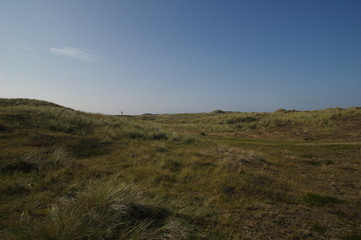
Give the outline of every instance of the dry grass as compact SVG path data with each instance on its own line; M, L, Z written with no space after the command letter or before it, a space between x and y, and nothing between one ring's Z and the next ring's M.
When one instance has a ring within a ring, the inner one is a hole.
M272 113L241 113L219 112L195 114L127 116L105 116L78 112L45 102L23 99L8 100L0 99L0 167L1 173L0 196L0 239L359 239L361 231L360 172L361 145L356 144L361 140L361 109L328 109L320 111L302 112L282 110Z

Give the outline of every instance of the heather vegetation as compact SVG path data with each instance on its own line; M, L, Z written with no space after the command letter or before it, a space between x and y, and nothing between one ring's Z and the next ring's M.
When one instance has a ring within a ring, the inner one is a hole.
M25 99L0 99L0 239L207 239L361 239L361 203L360 199L361 165L361 109L356 107L347 109L336 108L313 111L300 111L281 109L271 113L246 113L217 110L210 113L184 114L148 114L137 116L113 116L80 112L48 102Z

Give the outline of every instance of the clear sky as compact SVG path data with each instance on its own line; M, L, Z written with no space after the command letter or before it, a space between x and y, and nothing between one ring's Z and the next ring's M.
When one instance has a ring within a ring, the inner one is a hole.
M216 1L208 0L63 0L59 1L41 0L0 0L0 97L11 98L32 98L50 101L79 110L119 115L122 110L126 114L194 112L206 112L218 109L236 111L273 111L280 108L306 110L334 107L361 106L361 1L357 0L220 0Z

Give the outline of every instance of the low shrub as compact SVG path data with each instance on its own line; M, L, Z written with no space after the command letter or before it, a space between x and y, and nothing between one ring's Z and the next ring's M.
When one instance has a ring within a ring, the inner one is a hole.
M85 157L108 154L110 151L110 144L109 142L105 142L95 138L83 138L74 143L69 143L67 147L73 156L78 157L78 158Z
M36 171L40 168L39 167L37 164L29 162L22 160L20 160L13 163L11 163L2 167L1 170L2 173L7 173L20 172L27 173L31 172Z
M344 240L361 240L361 233L353 233L355 234L350 234L342 237L341 239Z

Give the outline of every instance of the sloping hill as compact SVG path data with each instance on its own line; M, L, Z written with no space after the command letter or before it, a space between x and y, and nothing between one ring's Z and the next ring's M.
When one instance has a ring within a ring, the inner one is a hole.
M54 103L53 103L46 101L38 100L34 99L30 99L22 98L12 99L0 98L0 106L3 107L17 106L21 105L26 106L50 106L59 107L66 108L64 107L63 107Z
M130 181L121 178L119 173L104 170L104 161L119 146L118 142L163 140L176 141L171 134L160 130L157 126L145 125L118 118L80 112L51 103L43 101L23 99L0 99L0 171L2 182L0 189L1 200L0 207L2 214L0 220L0 239L183 239L190 236L197 236L189 226L188 216L173 213L171 208L156 204L156 200Z

